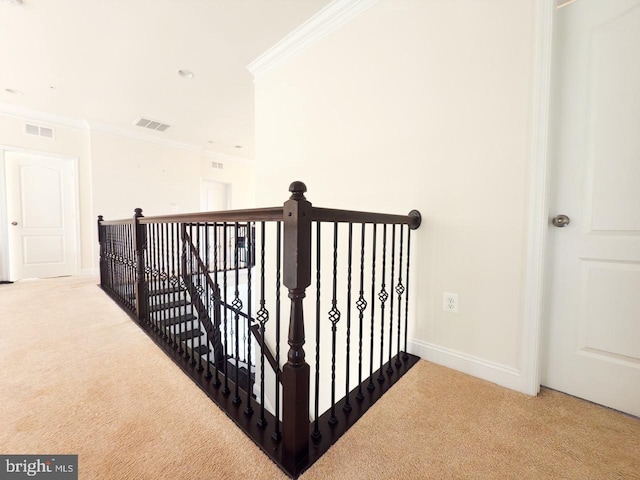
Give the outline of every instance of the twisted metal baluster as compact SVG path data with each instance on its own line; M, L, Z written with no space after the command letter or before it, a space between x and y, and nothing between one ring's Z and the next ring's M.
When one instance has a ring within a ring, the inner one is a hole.
M210 278L210 251L209 228L209 224L205 222L203 225L204 241L205 270L203 273L205 277L205 297L207 300L206 307L209 318L210 324L215 327L215 295L210 287L208 279ZM210 359L212 340L209 336L209 332L205 328L206 334L206 340L205 344L206 354L206 371L205 378L210 379L213 375L210 368Z
M398 320L397 335L397 354L395 364L396 367L400 367L402 363L400 359L401 337L401 313L402 309L401 307L402 295L405 289L402 283L402 271L403 249L403 237L404 227L402 224L400 227L400 241L398 277L398 282L396 288L396 292L398 296L398 315L397 322Z
M345 403L343 407L344 411L349 412L352 408L350 402L350 390L349 386L350 380L350 346L351 324L351 301L352 279L352 260L353 224L349 222L348 235L348 256L347 287L347 321L346 344L346 390L345 397L346 395Z
M314 441L318 441L322 436L319 427L319 383L320 379L319 375L320 359L320 307L321 285L321 223L316 221L316 340L315 363L315 389L314 408L315 412L314 429L311 435Z
M378 297L381 303L381 328L380 351L380 364L379 373L377 379L380 382L384 382L385 378L382 371L384 354L384 325L385 303L388 298L388 294L385 289L386 261L387 235L387 224L383 224L383 255L382 259L383 263L382 268L382 278L381 289L378 295Z
M356 303L356 306L359 312L359 343L358 364L359 362L358 371L358 391L355 398L360 401L364 399L362 391L362 370L363 348L363 324L364 310L366 309L367 303L364 297L364 261L365 239L365 225L364 222L361 226L361 239L360 262L360 280L359 297Z
M175 240L176 234L176 223L171 223L169 227L170 231L169 237L171 240L171 272L170 281L171 289L170 300L175 303L179 297L179 291L176 291L180 282L176 274L176 249L175 251L176 244ZM180 329L179 324L173 324L173 335L171 336L172 344L174 350L178 348L178 343L176 329ZM180 322L177 318L176 322Z
M206 275L206 272L200 272L200 267L198 262L198 258L193 258L194 256L192 253L192 261L195 265L195 272L197 272L197 286L196 291L201 302L202 302L203 293L205 293L205 289L202 284L203 279L203 275ZM198 335L197 362L197 370L201 372L204 368L202 365L202 323L201 312L198 312L198 331L201 335ZM196 243L195 247L196 255L200 256L201 249L200 236L201 225L198 221L196 224ZM196 350L195 347L195 338L192 342L192 352L195 352L192 356L192 364L196 364L195 355ZM205 299L209 297L205 297Z
M390 294L389 325L389 358L387 367L386 371L388 374L392 374L394 370L393 369L391 359L392 361L393 335L393 316L394 300L393 291L391 291ZM395 254L396 232L396 228L395 223L392 227L392 240L391 263L390 284L391 290L393 290L393 281L394 276L395 272Z

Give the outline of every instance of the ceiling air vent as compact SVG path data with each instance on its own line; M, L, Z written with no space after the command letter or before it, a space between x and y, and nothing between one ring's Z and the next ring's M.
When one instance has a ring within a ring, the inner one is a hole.
M213 161L211 163L211 167L214 169L218 169L222 170L224 168L224 164L219 162Z
M54 138L54 132L53 128L31 124L25 124L25 132L26 134L39 136L52 139Z
M141 127L162 132L166 131L171 126L158 121L143 118L139 118L135 123L135 125Z

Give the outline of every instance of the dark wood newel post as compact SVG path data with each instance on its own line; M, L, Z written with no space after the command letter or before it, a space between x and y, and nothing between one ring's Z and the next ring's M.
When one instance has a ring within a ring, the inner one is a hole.
M283 283L288 288L291 305L288 341L290 347L287 361L282 368L283 401L282 444L284 453L294 458L297 465L308 457L309 443L309 414L310 368L305 359L305 352L303 346L305 342L303 303L306 288L311 284L311 203L305 199L306 186L297 180L290 185L289 190L292 194L289 200L284 203L283 218L284 232L283 249L284 253L283 266Z
M145 275L144 252L146 248L146 227L140 223L138 218L143 217L141 208L135 208L133 234L136 258L136 280L135 287L136 309L137 318L140 320L146 320L148 316L147 307L145 281Z

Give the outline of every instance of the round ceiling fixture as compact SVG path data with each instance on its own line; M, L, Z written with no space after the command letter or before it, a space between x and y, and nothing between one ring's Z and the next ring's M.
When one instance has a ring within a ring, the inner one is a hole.
M212 140L208 140L207 143L209 144L213 144L216 142Z
M234 148L239 149L243 148L243 146L241 145L235 145Z
M183 78L188 79L193 79L195 76L193 72L187 69L181 69L179 70L178 71L178 75Z
M22 95L23 93L22 91L14 89L9 88L5 88L4 91L10 94L17 95Z

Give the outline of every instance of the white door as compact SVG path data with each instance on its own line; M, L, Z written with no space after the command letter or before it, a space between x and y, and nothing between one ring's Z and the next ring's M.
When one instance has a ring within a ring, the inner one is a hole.
M640 415L640 0L577 0L558 10L554 34L553 89L551 107L550 176L551 180L550 215L566 214L571 222L563 228L550 225L546 331L543 356L542 384L558 390L636 415Z
M73 161L11 152L5 152L7 195L7 211L9 239L9 260L11 281L29 278L42 278L77 274L77 247L76 234L77 230L75 169Z
M201 180L201 211L220 211L229 209L229 189L227 184L209 180Z

